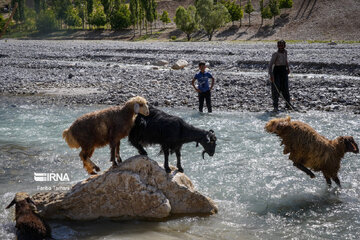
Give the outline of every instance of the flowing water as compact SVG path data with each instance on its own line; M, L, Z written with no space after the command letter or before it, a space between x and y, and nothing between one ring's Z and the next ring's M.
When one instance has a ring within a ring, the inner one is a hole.
M165 111L183 118L188 122L200 128L214 130L219 141L214 157L205 156L205 161L201 157L202 149L195 147L195 143L190 143L183 146L182 154L184 171L193 182L197 190L215 200L219 208L218 214L206 217L180 217L157 222L100 220L83 222L50 221L55 239L358 239L360 232L360 161L357 155L349 153L344 156L339 174L343 189L332 186L329 190L321 173L316 173L316 179L311 179L302 172L296 169L283 153L279 138L264 132L264 124L273 117L268 113L232 112L215 112L211 114L202 114L190 109L164 109ZM17 192L25 191L31 194L49 189L53 190L57 187L64 191L72 184L85 179L87 175L78 156L79 150L70 149L60 135L78 116L88 112L107 107L98 105L88 106L50 106L36 105L10 98L0 100L0 239L15 239L14 209L5 209ZM348 113L308 112L306 113L290 113L292 118L306 122L327 138L334 138L340 135L353 135L356 141L360 142L360 125L359 116ZM71 182L34 182L34 173L67 173ZM93 159L103 171L109 167L109 149L106 147L95 151ZM128 144L126 139L121 142L121 155L124 160L138 153ZM148 148L149 156L163 165L163 157L158 155L159 146ZM175 166L175 156L171 155L171 164Z

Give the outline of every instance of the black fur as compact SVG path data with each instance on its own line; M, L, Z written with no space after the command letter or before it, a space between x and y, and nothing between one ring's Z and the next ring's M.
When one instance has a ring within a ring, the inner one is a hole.
M206 151L210 156L213 156L215 152L216 142L216 137L214 131L206 131L195 127L187 123L182 119L176 116L170 115L162 111L151 106L149 106L150 113L149 116L145 116L138 114L133 127L129 135L129 140L132 145L137 148L141 155L148 155L144 148L145 146L155 144L161 144L161 152L164 153L164 167L167 173L171 172L168 163L168 159L169 153L175 153L177 158L177 167L179 172L183 172L183 169L181 165L181 155L180 151L183 144L185 143L194 142L199 143L204 147L203 155Z
M16 196L14 199L6 208L9 208L15 204L15 208L16 228L17 229L16 234L18 240L34 240L51 239L51 229L48 224L44 221L42 217L34 211L35 206L34 202L28 196L24 199L18 201Z

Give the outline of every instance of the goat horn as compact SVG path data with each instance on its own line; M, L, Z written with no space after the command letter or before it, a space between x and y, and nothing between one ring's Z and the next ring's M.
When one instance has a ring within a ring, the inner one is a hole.
M6 208L7 209L14 205L16 202L14 198L12 201Z

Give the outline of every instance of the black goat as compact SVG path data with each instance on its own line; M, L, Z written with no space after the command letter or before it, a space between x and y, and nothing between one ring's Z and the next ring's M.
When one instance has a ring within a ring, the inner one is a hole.
M183 172L183 169L181 165L181 155L180 151L183 144L186 143L193 142L199 143L203 146L204 150L202 154L203 159L206 152L211 156L213 156L215 152L216 142L216 137L213 130L207 131L199 129L187 123L182 119L178 117L170 115L151 106L149 108L150 113L147 117L140 114L136 117L135 123L129 134L129 140L132 145L137 148L140 155L147 155L147 153L143 147L148 145L157 144L161 144L161 150L164 154L164 167L167 173L171 172L168 162L169 153L176 153L177 161L177 167L179 172Z
M51 230L49 226L35 211L36 208L34 202L32 201L27 193L19 192L21 193L16 193L15 197L12 201L6 208L7 209L14 205L16 206L15 210L16 226L17 230L16 234L18 240L34 240L51 239Z

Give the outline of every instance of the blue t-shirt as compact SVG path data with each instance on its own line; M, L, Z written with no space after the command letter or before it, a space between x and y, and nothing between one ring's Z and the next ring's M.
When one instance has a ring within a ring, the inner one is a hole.
M210 90L209 83L209 78L213 78L211 74L208 72L203 72L205 73L200 72L196 74L194 78L197 80L198 84L198 88L201 92L205 92Z

